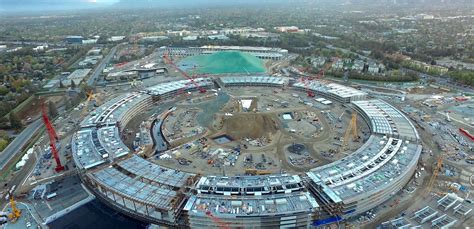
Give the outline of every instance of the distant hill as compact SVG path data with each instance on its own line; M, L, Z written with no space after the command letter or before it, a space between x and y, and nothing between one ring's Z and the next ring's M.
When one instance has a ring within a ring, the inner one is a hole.
M247 5L276 5L293 4L291 5L300 4L315 4L340 5L342 4L365 5L371 6L376 5L395 5L393 4L402 5L421 5L425 4L429 5L436 4L473 4L474 0L119 0L121 1L115 5L120 6L137 7L148 6L171 7L203 7L216 6Z
M222 51L224 52L219 52L209 55L202 55L190 57L184 59L178 64L188 68L188 72L192 73L207 74L205 73L212 74L237 73L264 73L266 70L263 64L263 61L254 56L250 55L251 54L235 51ZM196 72L192 69L196 66Z
M305 2L302 0L119 0L121 1L115 5L121 7L142 7L146 6L150 7L182 7L184 8L197 7L227 6L240 5L244 4L247 5L267 5L288 4L296 2Z

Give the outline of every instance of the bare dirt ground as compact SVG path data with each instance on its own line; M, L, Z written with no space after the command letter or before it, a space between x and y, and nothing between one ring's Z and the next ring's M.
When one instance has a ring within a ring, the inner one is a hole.
M226 133L234 139L251 138L258 138L263 137L270 138L278 129L278 120L275 115L269 114L261 114L245 113L240 114L234 114L233 116L229 116L224 119L224 129Z

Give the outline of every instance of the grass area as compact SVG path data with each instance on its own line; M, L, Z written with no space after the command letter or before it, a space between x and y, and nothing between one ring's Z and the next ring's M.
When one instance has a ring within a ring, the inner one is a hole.
M262 73L266 72L263 61L254 56L246 53L234 51L225 51L223 52L219 52L209 55L201 55L189 57L182 60L179 64L181 68L191 73L206 74L244 73L248 74L251 73Z

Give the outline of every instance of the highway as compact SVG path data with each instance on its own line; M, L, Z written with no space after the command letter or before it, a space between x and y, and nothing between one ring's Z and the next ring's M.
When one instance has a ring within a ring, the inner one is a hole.
M39 130L42 125L42 121L41 119L37 119L37 120L28 125L0 154L0 171L4 171L4 168L13 157L18 154L21 150L38 130Z
M93 86L97 80L99 76L105 68L108 63L109 63L111 59L115 54L119 45L121 44L114 46L107 55L94 70L92 74L87 81L87 83L89 86Z

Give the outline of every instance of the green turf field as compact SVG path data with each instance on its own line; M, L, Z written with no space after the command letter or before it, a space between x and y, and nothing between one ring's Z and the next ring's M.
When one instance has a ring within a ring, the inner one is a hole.
M179 62L180 67L186 71L191 73L204 74L215 74L238 73L264 73L266 70L263 61L254 56L246 53L235 51L222 51L224 52L219 52L209 55L200 55L196 56L188 57Z

